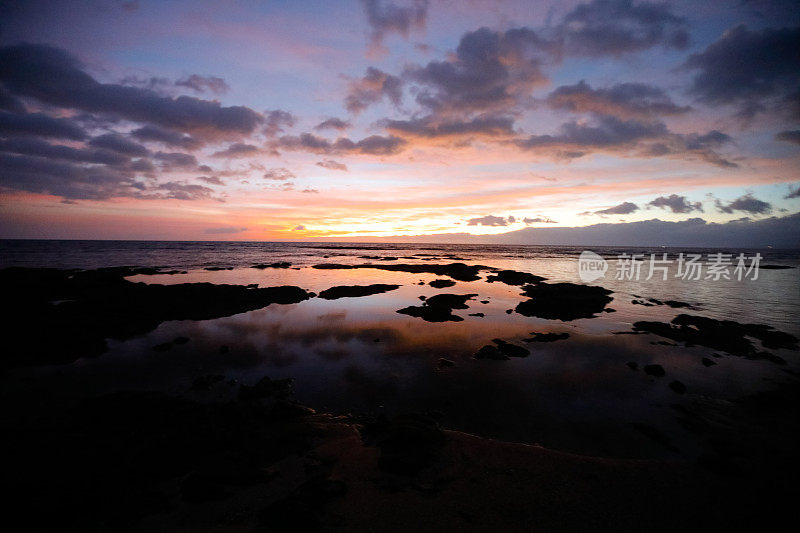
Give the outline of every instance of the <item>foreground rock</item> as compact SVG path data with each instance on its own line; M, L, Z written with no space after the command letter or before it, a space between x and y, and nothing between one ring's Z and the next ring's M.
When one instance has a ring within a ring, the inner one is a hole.
M109 269L87 271L67 270L10 268L0 271L0 287L13 314L9 320L9 335L6 340L12 347L2 361L3 366L23 366L43 364L64 364L82 357L96 356L106 351L106 338L123 340L152 331L162 322L172 320L203 320L227 316L265 307L271 304L290 304L306 300L314 295L298 287L288 286L262 288L204 283L157 285L130 282L123 277L125 271Z
M373 284L364 286L335 286L320 292L318 296L323 299L332 300L347 297L361 297L383 293L398 289L401 285L379 284Z
M422 306L410 306L396 311L399 313L420 318L430 322L463 321L462 317L452 314L453 309L468 309L466 302L478 296L477 294L455 295L457 294L439 294L425 299Z
M583 318L593 318L596 314L604 311L606 305L613 300L609 295L613 292L602 287L565 283L558 283L550 284L542 282L534 285L525 285L522 295L530 298L516 305L516 312L525 316L568 321Z

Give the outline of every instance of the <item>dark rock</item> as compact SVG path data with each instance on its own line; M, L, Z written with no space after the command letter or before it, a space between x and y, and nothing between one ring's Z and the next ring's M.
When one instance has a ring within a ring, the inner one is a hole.
M448 276L459 281L473 281L481 279L477 274L483 270L489 270L490 267L479 265L467 265L463 263L454 263L441 265L429 264L399 264L391 265L369 264L361 264L351 265L328 263L325 263L312 266L316 269L347 269L370 268L392 271L415 273L431 273L437 275Z
M233 270L233 267L225 267L213 266L211 267L205 267L205 270L210 271L218 271L229 270Z
M486 278L486 281L491 283L496 281L504 283L508 285L519 286L527 284L535 284L547 279L530 273L511 270L500 270L491 275Z
M208 374L210 375L201 376L195 379L192 384L190 388L193 391L208 391L213 385L222 381L226 378L222 375L216 375Z
M346 297L360 297L383 293L395 290L401 285L378 284L372 284L364 286L337 286L324 290L319 293L319 297L324 299L331 300Z
M462 317L452 314L452 309L469 309L465 302L477 296L477 294L455 295L457 294L439 294L426 299L422 306L412 306L396 311L399 313L420 318L430 322L463 321Z
M274 380L268 377L264 377L253 386L249 386L241 385L239 390L238 399L244 401L267 399L284 399L288 397L291 392L291 388L293 379L289 378L284 379Z
M182 345L187 343L191 340L187 337L183 336L179 336L172 340L172 344L173 343L177 345Z
M455 282L451 280L442 279L438 279L430 282L429 281L429 285L434 288L444 288L454 286Z
M286 269L291 267L293 265L289 262L276 262L268 264L258 264L251 266L251 268L260 269L275 268Z
M554 342L559 340L563 340L569 338L570 334L565 332L561 333L543 333L531 332L532 337L522 340L525 342Z
M675 392L679 394L683 394L685 393L687 389L685 385L681 382L677 380L671 382L668 386Z
M219 347L219 353L224 354L230 353L229 352L230 350L228 346L227 345L223 345Z
M633 423L632 426L638 431L647 437L668 449L672 451L677 451L677 449L672 445L671 440L668 436L656 428L644 423Z
M455 362L451 360L444 358L440 358L438 362L438 367L440 368L447 367L451 367L455 366Z
M509 360L510 357L502 353L496 346L492 345L486 345L479 349L473 357L476 359L505 360Z
M153 351L160 352L166 351L170 350L173 346L173 343L168 341L168 342L163 343L155 345L152 348Z
M715 366L717 363L711 359L704 357L701 360L702 364L706 367Z
M605 306L613 299L608 295L612 292L602 287L564 283L549 284L542 282L535 285L525 285L523 295L530 299L522 302L516 306L516 311L525 316L529 316L567 321L583 318L593 318L595 314L603 311Z
M485 314L481 312L477 312L475 313L470 313L469 316L480 317L485 317Z
M625 364L630 368L630 369L635 371L638 370L638 363L634 361L630 361Z
M493 342L497 345L500 352L504 355L510 357L526 357L530 355L530 351L525 348L508 342L501 339L493 339L492 343Z
M661 365L657 364L652 364L644 366L644 372L649 375L656 377L661 377L665 376L665 370Z

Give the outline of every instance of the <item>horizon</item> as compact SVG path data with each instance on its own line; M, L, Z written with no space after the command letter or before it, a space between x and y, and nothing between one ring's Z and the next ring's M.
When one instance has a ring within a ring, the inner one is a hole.
M76 2L68 6L35 1L0 8L0 239L310 242L317 240L466 240L551 245L559 232L568 247L577 242L691 243L702 237L704 247L724 247L736 241L800 248L800 168L800 14L790 2L746 3L730 0L702 5L680 0L665 3L629 0L460 2L448 0L364 0L325 5L313 2L273 5L174 2L167 4L145 1Z

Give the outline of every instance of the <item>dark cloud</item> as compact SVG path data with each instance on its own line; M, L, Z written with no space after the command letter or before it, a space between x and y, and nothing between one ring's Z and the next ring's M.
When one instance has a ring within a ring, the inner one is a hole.
M45 103L68 109L75 109L121 117L132 121L160 126L181 131L212 136L246 134L252 133L264 120L262 116L251 109L241 106L222 107L220 103L186 96L172 98L161 96L152 90L116 84L99 83L83 70L79 62L63 50L44 45L23 44L0 48L0 79L7 90L16 95L31 97Z
M165 191L164 193L158 193L155 197L162 198L185 200L196 200L212 198L213 190L207 187L201 185L184 182L179 182L172 181L160 184L155 188Z
M506 226L510 223L506 218L490 215L486 215L486 216L469 219L467 221L467 226L475 226L479 225L486 226ZM513 223L513 219L511 222Z
M675 104L663 89L645 84L639 83L626 83L618 84L606 89L592 89L584 80L574 85L562 86L549 94L545 101L552 108L581 113L593 113L616 116L623 119L644 118L662 115L673 115L687 112L692 109L687 106L679 106Z
M361 0L371 30L370 43L373 49L381 48L385 35L391 33L397 33L407 38L412 29L424 29L429 4L429 0L410 0L404 5L397 5L394 1L378 0Z
M790 187L789 191L785 197L783 198L786 199L800 198L800 184L793 189Z
M792 116L798 117L798 87L800 76L800 28L766 29L750 31L743 24L726 31L721 37L702 52L691 55L684 64L685 68L697 71L690 90L703 102L714 105L729 104L739 106L739 117L750 118L757 113L771 108L781 113L786 113L787 106L793 108Z
M303 225L297 225L291 230L294 231L302 231L306 230L306 227Z
M273 168L266 171L263 175L264 179L285 181L286 180L295 179L296 175L288 169L284 168Z
M776 134L775 139L796 144L800 144L800 130L786 130L788 131L783 131Z
M333 142L309 133L304 133L299 136L284 136L271 145L276 149L283 149L297 151L306 151L318 154L329 154L358 153L376 155L392 155L398 153L405 144L405 140L392 136L384 136L374 135L360 140L356 142L344 137L340 138Z
M770 203L757 199L751 194L747 194L725 204L717 198L715 205L719 212L730 214L739 211L755 215L764 214L768 214L772 212L772 206Z
M189 150L194 150L200 148L203 144L201 141L189 135L151 125L146 125L131 132L132 136L142 141L158 142L170 147L181 148Z
M319 193L319 190L311 188L307 188L300 191L303 193L310 193L314 194Z
M201 176L197 178L197 179L206 183L214 185L224 186L225 184L221 179L215 176Z
M81 148L59 145L53 145L39 139L29 139L20 138L16 139L0 140L0 151L8 153L33 156L51 159L96 164L102 164L116 166L122 166L130 161L129 157L104 149Z
M316 163L316 165L325 168L333 170L349 171L347 165L333 160L324 160Z
M26 109L24 105L20 100L9 93L0 85L0 110L11 111L9 112L21 114L26 113Z
M647 204L647 205L671 210L674 213L688 213L694 211L703 212L703 207L701 202L689 202L685 196L680 196L672 193L670 196L664 196L658 197Z
M597 56L617 56L658 46L676 49L685 49L688 44L687 20L672 13L669 5L665 3L637 2L630 0L595 0L578 6L566 15L559 29L565 41L565 52L572 55Z
M239 233L247 231L247 227L237 227L226 226L222 227L208 228L204 230L204 233L209 234L230 234Z
M334 129L336 130L343 131L350 128L352 126L350 122L337 118L330 118L320 123L313 128L316 130Z
M676 134L669 131L664 123L658 121L624 120L609 115L597 115L592 122L582 123L573 121L563 124L559 133L555 135L533 135L526 139L518 139L512 142L522 149L539 152L559 158L572 159L599 152L646 157L660 157L665 156L682 158L693 157L721 167L736 168L736 164L725 159L715 151L732 140L727 134L714 130L705 134Z
M364 76L351 81L348 88L348 93L345 99L345 108L352 113L359 113L371 105L381 101L386 98L397 107L402 103L402 92L403 82L399 77L388 74L374 67L368 67Z
M247 157L258 154L261 150L256 146L243 143L233 143L223 150L215 152L212 157L228 158Z
M154 153L153 158L161 162L166 167L197 167L198 162L194 155L177 152L159 152Z
M440 120L433 116L429 116L410 120L385 120L380 123L389 132L397 135L429 138L476 135L489 136L509 136L514 134L513 126L514 122L511 117L483 115L467 120Z
M88 144L95 147L108 149L132 157L143 157L149 155L150 152L143 146L119 134L113 133L109 133L91 139Z
M432 61L425 66L407 69L404 78L414 81L420 85L416 98L419 104L436 112L470 112L494 109L509 109L521 99L528 96L534 87L544 83L546 78L540 69L544 54L552 45L532 30L525 28L512 29L504 32L496 32L484 27L463 36L453 56L445 61Z
M272 137L284 131L284 127L292 127L296 122L296 117L289 112L281 110L274 110L266 112L265 116L265 126L263 129L263 133L268 136Z
M83 140L88 136L83 129L72 120L64 118L55 118L39 113L17 114L0 111L0 135L25 136L32 136L76 140Z
M208 91L216 95L220 95L228 92L230 88L225 81L225 80L219 77L209 76L201 76L196 74L186 77L175 82L176 86L189 88L199 93L203 93Z
M616 215L629 214L635 212L640 208L637 205L631 202L624 202L617 205L606 209L600 210L594 212L595 214L604 215Z
M549 217L544 216L540 216L535 218L530 218L526 217L522 219L523 223L527 225L538 223L558 223Z

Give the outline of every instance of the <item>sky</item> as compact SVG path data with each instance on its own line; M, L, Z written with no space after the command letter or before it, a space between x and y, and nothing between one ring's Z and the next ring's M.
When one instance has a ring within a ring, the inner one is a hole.
M500 243L543 235L567 235L552 228L590 228L625 240L625 228L711 227L800 234L800 30L800 12L793 1L520 1L514 0L190 1L32 1L0 4L0 238L207 240L381 239L408 236L488 236Z

